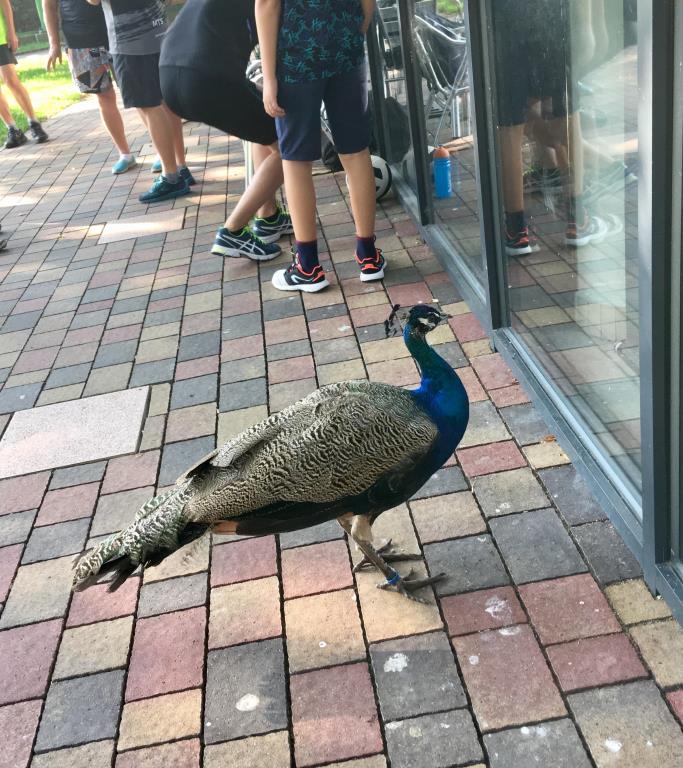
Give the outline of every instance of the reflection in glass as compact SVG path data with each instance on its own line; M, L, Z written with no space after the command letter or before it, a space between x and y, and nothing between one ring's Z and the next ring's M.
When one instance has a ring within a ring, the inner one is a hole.
M522 14L518 0L490 0L493 30L500 172L510 304L513 326L613 464L639 490L640 480L637 218L637 89L636 0L526 0Z
M415 6L414 27L414 47L422 78L425 119L430 153L437 147L446 147L450 156L452 196L443 198L434 196L435 221L454 244L459 254L479 279L483 277L483 264L478 213L478 198L475 151L471 115L470 82L463 4L460 0L438 0L430 2L417 2Z

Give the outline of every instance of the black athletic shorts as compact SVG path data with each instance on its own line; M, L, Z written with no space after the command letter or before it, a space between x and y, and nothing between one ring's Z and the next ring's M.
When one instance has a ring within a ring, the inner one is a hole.
M2 44L0 47L0 66L11 64L17 64L17 60L13 52L12 52L7 44Z
M159 71L159 53L136 55L113 53L113 58L115 77L121 91L124 107L149 108L161 106L162 100Z
M540 100L544 101L544 117L549 118L561 118L575 111L576 105L573 100L575 84L570 65L570 32L568 0L525 0L524 4L516 0L496 0L492 3L495 57L495 70L498 114L498 122L502 127L527 123L528 102Z
M220 76L211 76L189 68L163 65L160 69L161 88L164 100L170 109L184 119L204 123L243 140L264 145L271 145L277 141L275 122L264 110L261 93L250 80L232 81Z

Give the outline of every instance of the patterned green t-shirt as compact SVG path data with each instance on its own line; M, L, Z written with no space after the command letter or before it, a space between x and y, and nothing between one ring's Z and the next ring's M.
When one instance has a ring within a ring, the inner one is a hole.
M0 9L0 45L7 44L7 35L6 24L3 12Z
M278 42L278 78L285 83L297 83L323 79L352 70L362 62L364 57L364 37L360 29L364 17L360 0L282 0L280 28Z

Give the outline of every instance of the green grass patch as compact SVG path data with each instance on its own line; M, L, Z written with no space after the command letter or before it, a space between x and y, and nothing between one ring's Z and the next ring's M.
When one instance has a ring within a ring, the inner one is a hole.
M43 66L37 66L31 61L22 66L20 61L18 73L22 82L29 92L38 119L42 121L58 113L66 107L75 102L79 101L82 97L73 84L68 66L65 62L57 67L56 71L47 72ZM10 90L4 85L1 90L10 105L10 109L18 127L25 131L28 127L28 121L21 110L16 104ZM7 132L6 126L0 120L0 141L4 143Z

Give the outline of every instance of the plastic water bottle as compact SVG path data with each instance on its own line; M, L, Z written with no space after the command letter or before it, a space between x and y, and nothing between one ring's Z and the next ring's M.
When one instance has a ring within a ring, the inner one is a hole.
M446 148L442 147L438 147L433 154L433 163L435 190L435 194L437 198L450 198L453 194L451 172L451 161L450 154Z

